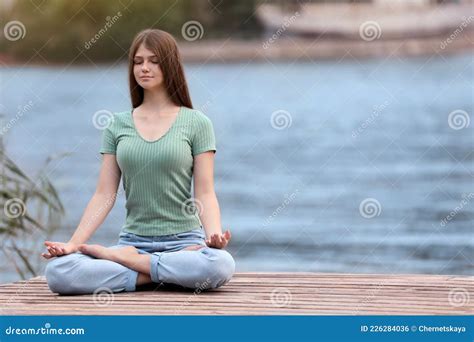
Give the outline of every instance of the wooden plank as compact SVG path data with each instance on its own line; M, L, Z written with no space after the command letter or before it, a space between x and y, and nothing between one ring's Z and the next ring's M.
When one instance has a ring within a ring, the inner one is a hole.
M248 315L341 314L375 314L379 315L396 314L407 314L420 315L439 314L456 315L473 313L474 277L451 275L412 275L408 274L396 275L314 273L290 273L248 272L237 273L227 285L216 290L204 291L198 294L191 291L150 286L149 290L124 293L114 293L109 304L104 306L95 303L93 295L60 296L50 291L43 277L38 277L16 283L0 285L0 314L4 314L101 315L111 314L124 315L166 315L187 314L195 315L210 314ZM281 302L278 302L278 294L272 295L273 290L281 290ZM450 294L454 290L459 293Z

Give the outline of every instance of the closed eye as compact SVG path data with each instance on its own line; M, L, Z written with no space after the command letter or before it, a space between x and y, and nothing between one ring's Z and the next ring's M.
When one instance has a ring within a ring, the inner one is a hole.
M143 60L139 59L135 60L132 62L135 64L139 64L143 63ZM155 59L151 60L150 58L150 62L154 64L159 64L159 60Z

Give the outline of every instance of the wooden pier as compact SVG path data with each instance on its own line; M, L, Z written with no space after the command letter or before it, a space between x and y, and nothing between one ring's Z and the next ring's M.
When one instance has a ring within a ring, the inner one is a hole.
M474 311L474 276L420 275L391 275L312 273L237 273L228 284L218 289L209 291L188 291L168 286L157 287L158 284L140 288L135 292L109 293L105 292L94 295L61 296L50 292L43 276L9 284L0 284L0 315L7 315L472 315Z

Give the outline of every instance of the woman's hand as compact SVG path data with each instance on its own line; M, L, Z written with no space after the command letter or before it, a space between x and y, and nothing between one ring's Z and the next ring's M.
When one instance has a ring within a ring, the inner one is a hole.
M228 230L223 234L212 234L209 238L205 240L207 245L214 248L221 249L225 248L229 242L231 238L231 234L229 230Z
M68 242L69 243L57 242L45 241L44 243L48 251L48 253L44 253L40 254L46 259L49 259L53 257L56 257L65 255L77 252L78 250L78 245Z

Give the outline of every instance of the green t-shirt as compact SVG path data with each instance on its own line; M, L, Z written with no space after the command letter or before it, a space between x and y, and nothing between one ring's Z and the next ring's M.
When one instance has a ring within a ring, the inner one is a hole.
M200 111L185 107L181 107L172 127L159 139L151 142L143 139L136 130L132 117L132 110L114 114L107 128L103 129L101 153L115 154L117 161L122 173L122 178L126 199L126 221L122 231L140 235L153 236L176 234L194 229L202 225L198 215L199 205L193 203L191 195L191 184L193 172L193 156L208 151L216 151L215 137L212 123L210 119Z

